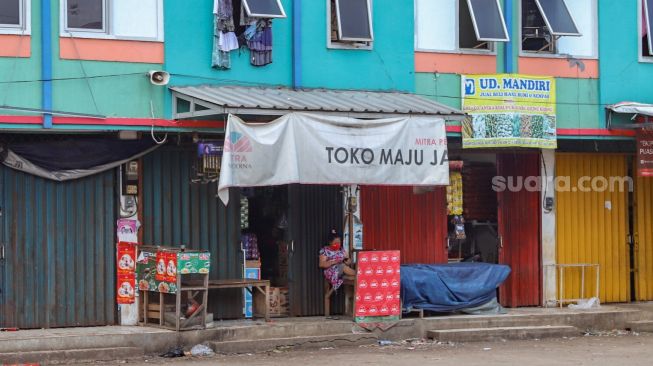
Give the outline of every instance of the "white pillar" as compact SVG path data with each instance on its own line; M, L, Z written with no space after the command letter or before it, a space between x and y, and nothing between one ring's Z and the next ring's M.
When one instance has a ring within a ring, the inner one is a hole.
M138 282L135 287L136 296L135 303L131 304L119 304L118 306L119 324L125 326L131 326L138 325L138 305L140 300L140 296L138 296ZM128 219L138 220L138 212L137 208L140 203L136 198L120 194L119 198L120 208L119 210L121 218ZM136 204L133 213L129 216L124 214L122 208L126 206L126 201L130 199L131 197ZM120 191L122 191L122 171L125 167L121 165L119 172L119 183ZM137 225L137 233L139 229Z
M555 196L555 150L543 149L542 154L541 174L542 180L542 202L544 203L547 197L553 198L553 210L547 209L543 203L540 207L541 211L541 234L543 282L542 286L543 290L543 302L544 306L555 306L556 290L556 271L551 267L547 267L547 265L556 264L556 206L557 202Z

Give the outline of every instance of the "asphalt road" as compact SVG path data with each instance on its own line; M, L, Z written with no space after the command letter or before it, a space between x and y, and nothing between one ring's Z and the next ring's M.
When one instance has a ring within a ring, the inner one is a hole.
M231 355L216 355L208 358L188 357L169 359L153 356L137 360L94 363L100 365L122 365L139 366L164 364L173 366L180 365L205 366L212 365L282 365L286 366L333 365L341 366L350 365L421 365L481 365L485 366L498 365L525 365L529 366L544 365L648 365L653 365L653 334L641 334L621 332L605 332L598 334L566 339L468 343L464 344L440 344L422 340L407 341L384 346L377 345L348 348L309 350L281 350L259 354Z

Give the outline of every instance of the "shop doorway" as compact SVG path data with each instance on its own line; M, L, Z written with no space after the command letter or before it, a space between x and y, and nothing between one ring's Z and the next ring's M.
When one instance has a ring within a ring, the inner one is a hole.
M330 228L343 229L343 204L340 186L293 185L245 189L241 193L247 198L248 212L248 228L242 232L246 258L260 263L260 275L262 279L270 280L273 293L280 295L280 300L288 302L281 305L279 311L272 309L274 315L305 316L324 315L324 278L321 270L318 266L318 252L325 243ZM256 237L258 254L253 255L245 242L252 236ZM342 311L339 299L335 298L334 312ZM256 266L249 261L245 265Z
M511 274L499 290L499 300L502 305L510 307L527 306L536 306L541 304L540 215L540 193L538 189L526 189L522 187L502 189L492 181L494 177L504 177L507 183L514 182L513 187L528 177L533 177L535 184L539 184L539 153L515 151L498 153L486 151L475 151L451 154L451 182L447 194L447 209L449 225L448 236L448 262L459 262L474 261L503 264L510 266Z
M538 153L503 153L497 155L497 175L503 177L523 178L519 189L506 189L498 192L498 223L500 239L499 248L499 263L509 265L512 273L500 288L499 299L502 305L510 307L537 306L541 304L541 262L540 229L541 223L540 192L536 185L533 190L528 186L527 178L536 179L535 183L539 185L540 167L540 157Z

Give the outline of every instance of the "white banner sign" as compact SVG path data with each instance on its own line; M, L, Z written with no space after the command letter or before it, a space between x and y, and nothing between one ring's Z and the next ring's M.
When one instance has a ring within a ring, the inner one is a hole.
M228 119L218 192L220 199L227 205L229 187L271 186L295 183L306 184L355 184L424 186L449 185L449 169L444 119L432 117L410 117L367 120L300 113L291 113L267 124L248 124L232 114Z

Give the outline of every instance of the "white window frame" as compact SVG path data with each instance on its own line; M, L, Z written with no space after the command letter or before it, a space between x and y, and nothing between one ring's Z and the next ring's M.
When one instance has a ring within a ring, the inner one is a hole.
M637 34L638 54L638 58L639 62L644 63L653 63L653 55L643 55L642 40L643 34L642 36L641 30L643 25L642 22L642 17L647 15L642 13L642 8L647 4L642 0L638 0L637 3ZM648 37L650 42L652 34L651 35L649 31ZM649 23L649 28L652 28Z
M470 17L471 17L475 33L478 41L493 42L510 42L510 36L508 32L506 23L501 4L499 0L495 0L499 13L501 17L502 25L504 32L506 35L507 39L499 39L481 38L479 32L477 23L476 18L473 7L470 0L466 0L468 8L470 12ZM460 30L460 26L458 26L458 33Z
M245 9L247 14L251 17L272 18L285 18L287 17L285 11L281 2L281 0L276 0L278 6L281 11L282 15L274 15L262 13L251 13L248 2L248 0L242 0L242 3Z
M460 1L467 1L465 0L456 0L455 7L455 23L456 21L455 39L454 43L456 44L457 49L453 50L426 49L415 47L415 51L420 52L438 53L455 54L465 54L488 55L497 56L497 48L494 41L488 41L488 49L481 49L461 48L460 45ZM419 22L417 15L419 11L418 3L415 2L415 23L416 29L420 29L417 26ZM417 39L415 39L415 46L417 44ZM475 33L476 36L476 30L472 29ZM471 22L474 22L473 17ZM505 17L504 19L504 25L505 23ZM417 38L417 31L416 36Z
M599 46L598 33L599 29L598 22L598 0L591 0L592 8L592 27L594 28L594 32L592 41L593 55L578 55L559 53L556 48L556 53L538 53L531 51L524 51L522 48L522 0L518 0L518 14L519 20L518 31L519 57L550 58L566 58L573 57L581 59L597 60L599 57ZM545 19L545 23L549 26Z
M112 4L112 0L103 0L104 14L104 23L103 30L96 30L69 28L67 26L67 4L68 0L61 0L60 13L60 37L77 38L102 39L113 40L128 40L141 41L160 42L164 42L164 23L163 0L156 0L157 12L157 37L141 37L119 36L113 34L114 30L112 26L113 13Z
M579 33L565 33L553 32L552 28L549 21L548 16L544 10L539 0L535 0L536 6L538 7L540 14L544 20L550 33L554 36L582 36L582 35L576 22L567 5L565 0L561 0L566 9L569 14L573 24L576 29Z
M31 0L19 0L19 18L20 20L19 25L5 24L0 24L0 34L15 35L31 35Z
M374 24L372 17L373 11L372 9L373 5L373 0L368 0L368 13L371 30L371 35L372 41L360 41L338 40L332 40L331 37L332 30L331 23L332 23L331 0L326 0L326 43L328 49L371 50L373 50L374 40L373 24ZM339 17L336 15L338 25L340 22ZM338 35L341 30L337 29ZM336 4L336 12L338 8Z
M339 39L340 41L351 42L373 42L374 40L373 21L372 17L371 4L371 0L366 0L367 4L368 16L368 24L370 33L370 37L369 39L345 37L342 37L342 26L340 10L340 1L344 0L335 0L337 14L336 19L337 19Z

